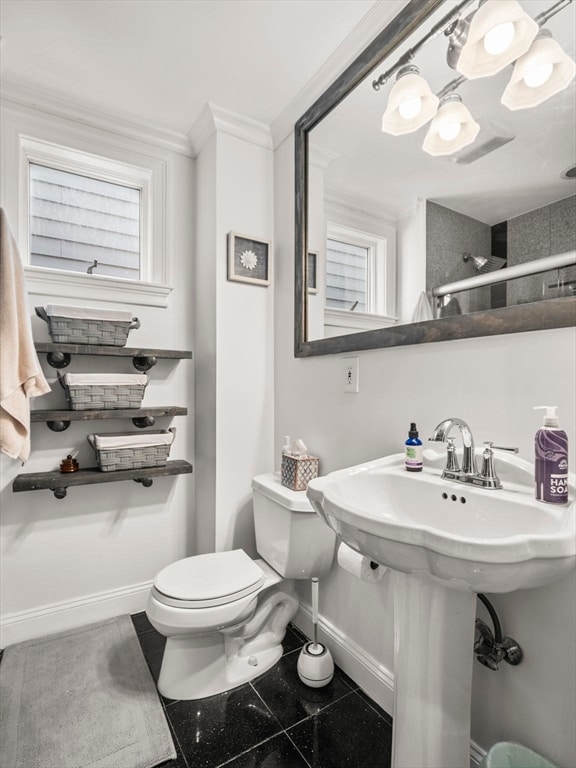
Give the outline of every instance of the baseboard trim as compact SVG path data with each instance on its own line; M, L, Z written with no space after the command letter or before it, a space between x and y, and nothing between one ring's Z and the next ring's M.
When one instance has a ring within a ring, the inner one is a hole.
M152 585L151 581L130 586L89 595L77 599L49 604L39 608L7 614L0 617L0 648L19 642L66 630L126 613L135 613L143 611Z
M337 665L349 676L383 709L392 716L393 712L394 692L394 676L392 672L360 646L342 633L337 627L328 620L320 616L318 623L318 639L327 645ZM308 637L312 637L312 613L310 605L301 602L293 623ZM486 753L479 745L471 740L470 749L470 768L477 768L481 760Z

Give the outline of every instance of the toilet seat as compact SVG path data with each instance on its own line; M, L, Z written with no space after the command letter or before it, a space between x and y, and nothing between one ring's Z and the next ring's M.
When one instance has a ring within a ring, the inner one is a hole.
M155 578L152 591L156 599L163 604L180 608L208 608L227 604L241 599L259 591L265 579L265 573L242 549L194 556L177 561L163 569Z

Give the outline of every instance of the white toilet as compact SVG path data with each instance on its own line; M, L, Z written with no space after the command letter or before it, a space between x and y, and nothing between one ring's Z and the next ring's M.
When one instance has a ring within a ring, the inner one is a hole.
M290 580L325 576L330 569L334 558L336 535L314 512L305 494L281 486L279 474L264 474L253 479L252 484L257 551L263 559L252 559L242 550L212 553L182 559L166 567L156 576L146 609L147 616L156 630L167 637L158 684L159 693L169 698L184 700L199 699L229 690L245 683L271 668L282 655L282 642L288 624L298 609L298 600Z

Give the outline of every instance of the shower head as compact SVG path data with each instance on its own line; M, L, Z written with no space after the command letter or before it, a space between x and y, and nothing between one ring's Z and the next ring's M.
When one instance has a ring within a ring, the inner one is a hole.
M481 256L475 256L467 252L463 254L463 261L465 262L472 261L477 272L480 273L485 273L495 271L505 266L507 259L491 255L487 257Z

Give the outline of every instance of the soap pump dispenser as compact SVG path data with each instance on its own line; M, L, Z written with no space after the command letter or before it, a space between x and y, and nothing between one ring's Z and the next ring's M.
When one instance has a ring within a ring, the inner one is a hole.
M536 406L535 410L542 409L546 411L542 428L538 430L535 436L535 496L537 500L549 503L568 503L568 440L566 432L559 428L559 423L556 406Z

